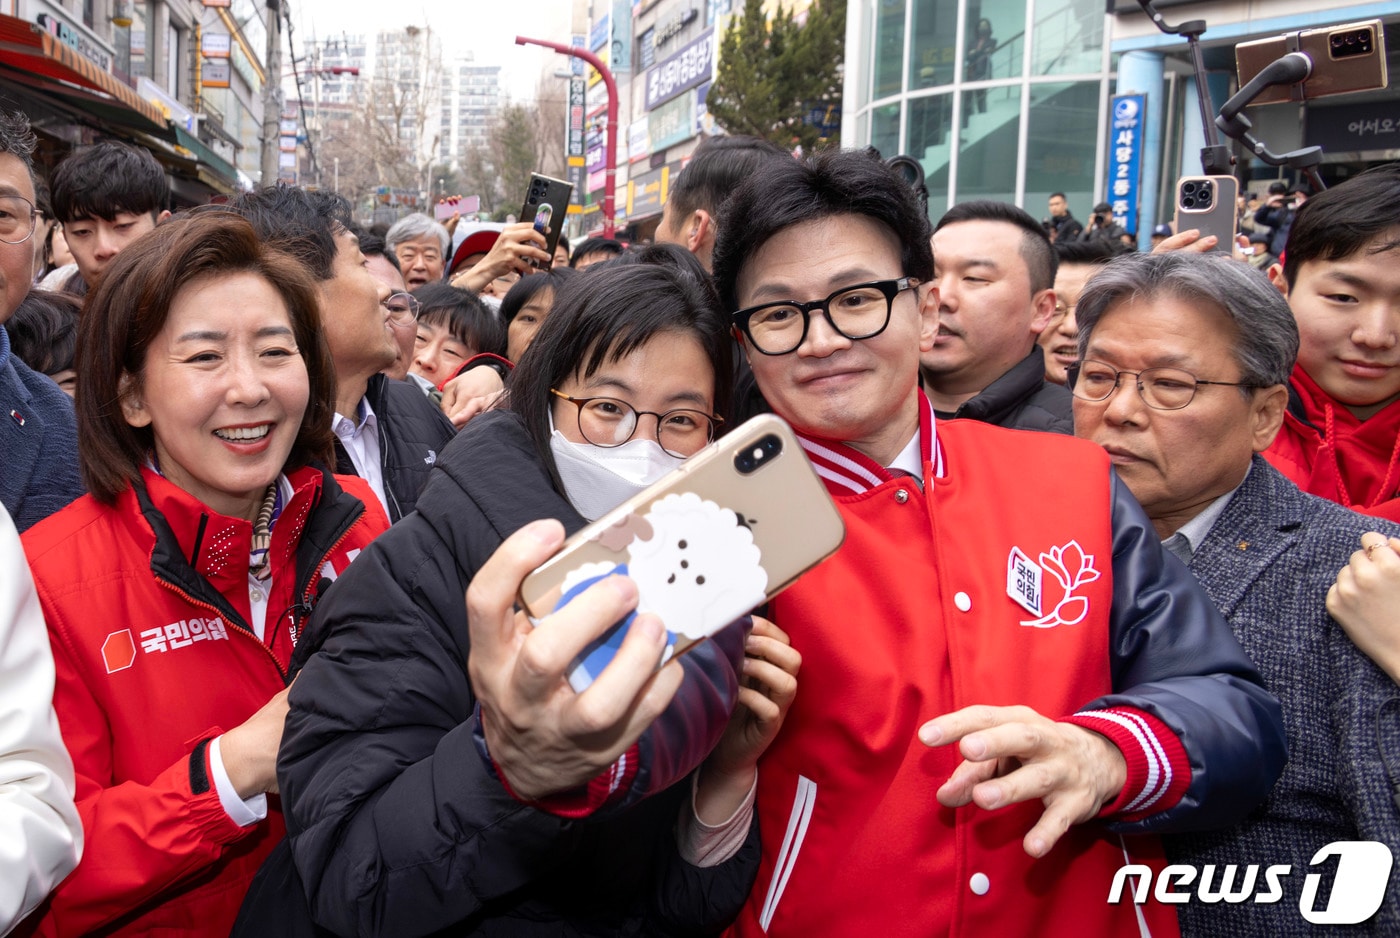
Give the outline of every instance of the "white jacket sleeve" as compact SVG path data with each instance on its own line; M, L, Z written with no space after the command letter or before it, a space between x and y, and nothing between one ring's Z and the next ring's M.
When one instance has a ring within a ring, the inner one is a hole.
M74 768L61 736L53 705L55 671L45 623L16 528L7 512L0 506L0 937L10 931L76 867L82 847L82 828L74 803Z

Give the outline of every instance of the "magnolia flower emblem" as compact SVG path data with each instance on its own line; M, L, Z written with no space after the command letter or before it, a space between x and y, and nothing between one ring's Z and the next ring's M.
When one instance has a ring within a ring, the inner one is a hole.
M1098 580L1101 574L1094 566L1094 556L1084 552L1076 540L1072 540L1064 547L1054 547L1039 555L1039 562L1044 570L1050 573L1063 587L1064 595L1051 611L1038 619L1020 621L1020 625L1038 628L1050 628L1062 625L1076 625L1085 618L1089 610L1089 602L1087 597L1075 595L1075 589Z

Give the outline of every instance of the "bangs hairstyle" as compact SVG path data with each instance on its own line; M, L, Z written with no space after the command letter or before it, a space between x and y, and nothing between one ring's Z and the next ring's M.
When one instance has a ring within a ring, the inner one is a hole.
M1286 282L1291 289L1303 264L1312 261L1340 261L1363 250L1370 254L1382 253L1400 246L1400 168L1400 163L1392 162L1371 168L1310 198L1298 208L1290 228L1283 258Z
M109 505L136 478L154 446L152 428L129 426L121 410L122 392L140 395L147 351L166 323L177 294L195 282L247 272L258 275L275 289L286 304L297 348L306 365L310 386L309 404L283 470L297 469L317 460L328 466L335 439L331 430L335 392L333 365L321 331L316 286L298 260L263 244L245 218L226 212L204 211L168 221L119 254L86 307L80 321L76 364L80 470L85 483L96 499ZM130 385L123 390L123 376L130 375Z
M524 276L513 285L501 301L500 316L503 322L509 325L524 307L542 290L549 289L554 291L555 296L573 278L580 275L574 268L555 266L548 270Z
M732 341L714 289L708 279L671 265L633 264L603 267L576 278L556 293L551 313L512 372L507 385L507 407L520 416L557 489L563 490L550 448L549 416L554 398L549 391L572 376L589 378L606 364L620 360L664 332L694 336L714 368L713 412L726 421L731 417L732 379Z
M156 215L167 209L170 201L170 187L164 169L146 148L111 142L102 142L71 154L57 166L50 181L54 216L65 225L84 219L114 220L121 213Z
M456 341L469 347L475 353L490 353L504 356L506 344L506 329L504 323L488 310L474 293L442 283L428 283L411 293L420 303L419 322L446 329Z
M862 150L827 150L802 160L764 160L721 209L713 261L714 277L726 310L738 310L737 282L744 267L773 236L790 227L831 217L861 216L885 226L900 242L902 274L926 282L934 275L928 216L910 186L889 166Z
M68 293L31 289L16 309L10 320L2 326L10 333L12 353L32 369L49 376L74 367L77 331L83 299Z

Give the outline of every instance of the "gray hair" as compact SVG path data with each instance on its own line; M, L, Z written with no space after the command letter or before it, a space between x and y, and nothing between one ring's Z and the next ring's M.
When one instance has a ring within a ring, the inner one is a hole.
M1158 254L1132 254L1114 259L1098 271L1084 288L1076 308L1079 356L1083 359L1098 321L1111 309L1123 303L1169 297L1222 310L1234 324L1237 334L1233 355L1241 370L1241 383L1264 387L1287 383L1299 349L1299 332L1288 302L1260 271L1219 254L1200 254L1175 251Z
M389 251L395 251L399 244L433 234L438 238L444 261L450 258L451 236L445 226L423 213L415 213L406 216L395 223L388 231L384 239Z
M27 116L22 112L0 111L0 154L10 154L19 159L30 173L33 182L33 170L32 155L37 145L37 138L32 130Z

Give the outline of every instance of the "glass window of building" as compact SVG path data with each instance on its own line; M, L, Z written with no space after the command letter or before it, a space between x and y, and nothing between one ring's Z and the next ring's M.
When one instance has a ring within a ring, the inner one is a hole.
M1065 192L1071 213L1081 220L1087 218L1094 203L1094 194L1100 85L1097 81L1087 82L1032 84L1029 113L1026 176L1024 205L1034 214L1044 214L1049 194L1056 192Z
M1099 0L1036 0L1032 50L1032 75L1078 75L1098 73L1102 67L1104 4Z
M1023 74L1026 0L990 0L984 3L968 2L966 12L966 27L964 81L973 81L1018 78Z
M913 156L924 168L931 213L935 218L952 203L981 198L1013 201L1040 217L1049 191L1065 191L1082 216L1102 187L1100 123L1108 80L1105 55L1105 10L1103 0L848 0L848 21L857 25L858 46L847 51L847 100L856 102L844 125L846 145L872 145L887 157L899 152Z
M874 95L877 99L899 93L903 90L901 80L904 51L905 19L906 13L904 0L877 0L875 18Z

